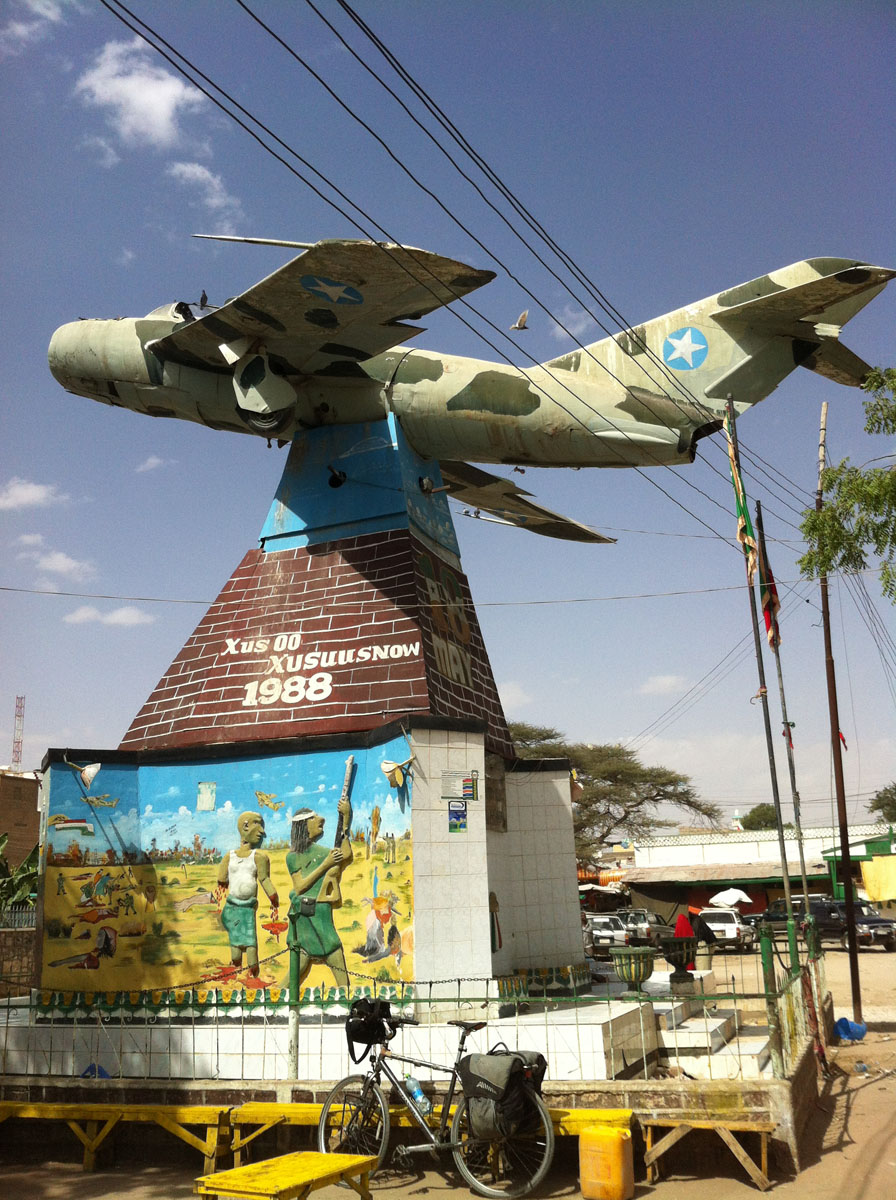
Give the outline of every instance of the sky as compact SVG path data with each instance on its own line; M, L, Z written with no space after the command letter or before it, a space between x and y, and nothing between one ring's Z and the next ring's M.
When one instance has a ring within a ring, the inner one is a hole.
M80 317L139 316L174 300L224 302L285 263L290 250L192 239L201 232L303 241L347 237L400 241L498 272L471 300L476 313L433 312L414 346L495 360L489 321L503 329L529 307L529 330L498 349L523 366L574 348L560 321L584 343L603 337L564 267L559 281L538 258L509 205L455 148L458 170L408 116L434 130L433 120L336 0L255 0L247 6L282 39L279 43L235 0L131 0L130 10L280 139L278 160L96 0L6 0L0 9L3 287L0 353L0 763L12 759L16 696L25 695L23 768L38 768L47 748L113 748L244 553L256 543L287 456L261 440L112 409L62 391L47 369L46 348L55 327ZM890 2L599 2L356 0L355 10L494 172L631 326L801 259L830 254L894 268L892 75L896 14ZM464 517L454 505L462 556L508 719L552 726L572 740L630 745L645 763L682 771L727 820L772 797L750 617L724 448L718 436L703 442L693 466L644 470L530 470L512 477L541 503L618 539L615 545L579 546ZM738 422L748 499L760 503L782 602L782 662L804 826L830 825L835 814L818 584L799 581L800 511L814 503L820 406L828 401L828 458L863 463L893 449L864 433L861 394L800 369ZM871 564L859 580L831 580L833 638L849 819L867 820L866 800L896 777L896 690L891 639L896 625ZM843 342L873 366L895 363L896 282L848 325ZM784 816L792 810L774 662L766 657L769 703Z

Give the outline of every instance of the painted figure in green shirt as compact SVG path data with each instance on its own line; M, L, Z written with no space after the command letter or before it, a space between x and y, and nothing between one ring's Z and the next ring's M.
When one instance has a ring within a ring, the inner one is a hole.
M293 889L290 894L288 946L299 953L299 984L303 982L314 963L324 963L330 968L339 987L348 987L349 979L342 943L333 921L333 910L341 905L339 878L353 857L350 839L346 837L330 851L318 844L324 832L325 819L311 809L301 809L292 817L291 850L286 859L286 864L292 880ZM348 797L342 797L338 806L342 827L347 830L351 820L351 805Z

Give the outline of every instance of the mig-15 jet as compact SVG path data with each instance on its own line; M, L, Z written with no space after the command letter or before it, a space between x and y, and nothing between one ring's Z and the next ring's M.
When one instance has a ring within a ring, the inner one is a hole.
M62 386L73 393L152 416L180 418L223 430L289 441L311 427L371 423L394 413L408 442L422 458L438 460L446 488L461 501L538 532L585 541L611 540L536 505L512 482L474 467L472 463L549 467L622 467L684 464L694 460L699 439L719 430L730 394L737 414L765 398L799 365L842 384L859 386L870 367L839 342L840 329L882 290L896 272L846 258L821 257L798 262L532 367L440 354L404 344L422 330L416 321L491 281L495 274L410 246L329 239L312 244L273 242L304 251L276 271L221 307L207 309L181 302L156 309L143 318L83 320L59 327L49 345L50 368Z

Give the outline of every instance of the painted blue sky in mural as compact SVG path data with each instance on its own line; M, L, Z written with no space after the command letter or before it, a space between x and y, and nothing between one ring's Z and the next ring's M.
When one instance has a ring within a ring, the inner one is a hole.
M234 761L140 767L103 766L87 794L73 771L64 766L54 765L50 783L50 815L89 821L95 831L90 837L65 824L58 833L50 826L50 840L57 853L77 838L82 850L102 854L112 848L120 858L123 851L168 854L176 845L189 850L198 834L204 853L227 851L239 843L235 822L243 811L259 811L265 821L266 847L278 841L288 847L292 814L301 808L311 808L327 819L322 843L332 845L337 820L336 807L342 792L346 770L346 753L328 752L301 756L275 755L261 759L245 758ZM401 739L355 755L356 766L351 791L354 831L366 831L375 805L380 811L380 831L399 837L410 829L411 805L389 784L381 764L408 758L407 744ZM88 798L101 797L117 804L89 805Z
M101 6L76 0L7 0L0 14L5 288L0 368L4 427L0 448L0 624L0 762L10 761L16 696L26 694L24 767L38 767L47 747L113 747L246 550L256 544L286 458L261 440L138 416L65 394L49 374L45 351L54 328L77 317L137 315L177 300L223 302L282 265L289 250L192 240L192 232L308 240L387 236L498 272L471 305L433 314L414 346L494 360L491 344L528 307L528 328L499 343L515 362L545 361L572 348L559 323L590 341L602 336L579 289L510 204L521 201L630 325L812 255L846 255L894 267L892 211L893 107L882 100L896 45L896 10L889 0L727 4L654 0L636 20L631 5L460 0L448 5L358 0L356 8L507 186L500 196L438 129L462 175L378 83L399 83L335 0L319 5L360 62L308 6L261 0L251 6L347 104L345 109L237 5L141 0L136 13L320 171L276 161ZM728 815L771 798L757 683L724 448L710 437L693 467L643 471L535 471L508 475L545 505L618 538L615 546L575 547L455 514L461 551L508 716L554 726L578 741L628 743L647 761L681 770ZM782 602L782 654L805 824L831 823L831 774L817 588L798 581L799 511L813 504L820 404L829 400L828 454L861 464L889 449L865 434L859 396L803 370L738 423L750 503L760 500ZM834 633L850 818L864 817L866 799L896 775L893 684L863 613L863 586L892 631L873 570L853 587L834 581ZM847 345L872 364L893 364L896 284L850 324ZM431 121L418 100L401 92L416 118ZM777 735L780 780L787 781L783 739ZM361 115L384 141L378 144L347 110Z

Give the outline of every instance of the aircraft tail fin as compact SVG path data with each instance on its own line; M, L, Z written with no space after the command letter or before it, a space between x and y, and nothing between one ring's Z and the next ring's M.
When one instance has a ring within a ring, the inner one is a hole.
M851 259L826 257L803 260L627 330L545 365L595 374L609 372L628 392L620 407L640 405L671 425L695 421L700 413L721 411L727 396L731 394L738 412L767 397L798 366L803 366L837 382L855 387L861 384L870 367L838 341L841 328L884 288L896 272ZM639 410L640 420L651 419Z

